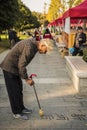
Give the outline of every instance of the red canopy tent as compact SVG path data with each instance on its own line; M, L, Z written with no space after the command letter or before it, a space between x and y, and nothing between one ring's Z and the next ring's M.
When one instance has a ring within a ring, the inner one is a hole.
M62 25L62 19L63 21L62 17L59 18L49 23L48 26L55 26Z
M68 17L75 19L73 18L77 19L75 18L87 18L87 0L83 0L85 1L83 2L77 6L72 8L71 8L64 13L63 15L63 19L67 18Z
M57 23L55 21L55 20L51 22L47 25L50 26L57 26Z
M63 18L61 17L60 17L54 21L58 24L56 25L61 24L62 24L62 22Z
M63 26L63 17L60 17L55 20L49 23L48 26L59 26L57 25L62 26ZM70 22L73 26L73 24L77 24L78 23L78 19L70 19ZM83 20L80 20L80 24L82 21Z
M66 21L63 21L63 17L59 17L59 18L55 20L56 25L59 25L57 24L62 25L64 24L62 23ZM78 19L70 19L70 23L73 24L77 24L78 23ZM80 23L82 23L82 20L80 20Z
M70 21L72 24L77 23L78 23L78 20L71 20L74 19L78 19L87 18L87 0L83 0L85 1L83 2L77 6L72 8L71 8L64 13L63 16L53 21L49 24L49 25L53 26L52 25L56 26L59 24L57 23L62 24L62 20L67 18L70 17Z
M81 24L85 22L81 22L85 19L87 19L87 0L83 0L85 1L83 2L77 6L72 8L71 8L64 13L63 16L63 20L65 21L64 32L68 33L68 41L67 45L68 43L68 48L72 47L74 42L73 43L74 36L76 32L71 32L70 25L70 23L73 23L70 21L75 20L79 21L78 22L77 27L80 23Z

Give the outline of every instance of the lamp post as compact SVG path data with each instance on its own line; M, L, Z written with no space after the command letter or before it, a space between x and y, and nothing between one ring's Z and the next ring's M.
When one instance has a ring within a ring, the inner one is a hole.
M46 9L47 3L45 1L44 6L44 14L46 14Z
M47 3L45 1L44 6L44 22L46 18L46 9Z

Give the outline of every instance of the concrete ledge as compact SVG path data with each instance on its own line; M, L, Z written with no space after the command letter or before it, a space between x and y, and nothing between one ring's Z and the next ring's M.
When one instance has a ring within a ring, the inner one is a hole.
M78 94L83 95L87 95L87 63L81 58L83 57L75 56L65 56L66 62L66 67L70 76L70 77L73 82L75 88L78 93Z

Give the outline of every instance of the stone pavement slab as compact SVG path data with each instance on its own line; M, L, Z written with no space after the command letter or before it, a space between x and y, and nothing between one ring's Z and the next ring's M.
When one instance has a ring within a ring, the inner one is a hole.
M41 105L42 108L44 112L44 117L41 118L39 115L39 111L34 92L32 87L28 86L23 80L24 88L24 101L26 106L33 109L33 113L29 115L29 120L23 120L15 119L12 117L12 113L11 111L7 93L5 86L3 75L2 71L0 69L0 130L87 130L87 96L79 96L76 92L76 91L68 74L66 68L65 59L61 57L57 50L56 46L53 51L53 52L48 55L40 55L38 52L32 62L27 66L27 68L29 75L33 73L34 73L38 74L36 78L34 78L36 88ZM8 54L8 50L0 55L0 61L3 60L4 56Z

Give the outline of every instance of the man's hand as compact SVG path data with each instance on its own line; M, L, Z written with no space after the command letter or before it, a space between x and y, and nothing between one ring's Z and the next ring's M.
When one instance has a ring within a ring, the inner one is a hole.
M34 81L31 79L25 79L26 83L30 85L30 86L34 85Z
M81 39L83 38L79 38L79 41L83 40Z

